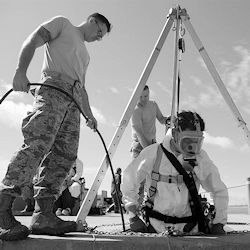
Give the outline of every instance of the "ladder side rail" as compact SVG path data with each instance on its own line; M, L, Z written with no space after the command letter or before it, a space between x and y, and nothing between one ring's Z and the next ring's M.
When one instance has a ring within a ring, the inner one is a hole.
M203 60L207 67L207 68L215 82L219 90L225 101L231 110L238 124L238 128L239 126L243 131L245 135L246 139L246 141L250 147L250 133L246 125L246 123L243 119L241 115L234 102L225 86L216 69L214 65L204 47L198 36L195 31L191 23L187 17L180 17L182 18L187 29L190 34L193 41Z
M109 156L111 160L118 145L128 123L134 109L150 74L167 37L168 34L172 26L174 18L173 17L174 15L170 13L167 21L165 24L153 50L145 67L134 90L129 102L121 119L118 127L114 135L108 148ZM98 170L98 172L80 208L76 217L76 221L79 222L84 223L95 197L108 169L109 164L107 160L106 154Z

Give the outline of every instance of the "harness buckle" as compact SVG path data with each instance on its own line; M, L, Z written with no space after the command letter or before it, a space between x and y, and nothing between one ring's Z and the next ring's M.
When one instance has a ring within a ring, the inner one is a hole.
M176 176L177 184L177 185L181 185L183 182L183 175L178 175Z
M149 197L155 196L153 195L155 194L157 190L156 187L150 186L149 191Z
M152 171L151 175L151 179L157 181L157 183L160 179L160 174L156 172Z
M145 202L145 206L151 209L153 208L153 203L148 200L146 201Z

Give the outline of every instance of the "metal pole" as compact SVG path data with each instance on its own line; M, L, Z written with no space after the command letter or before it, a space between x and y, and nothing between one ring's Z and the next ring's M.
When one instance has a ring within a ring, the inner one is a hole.
M250 177L248 177L247 180L247 194L248 196L247 195L248 201L248 214L250 214Z
M176 91L177 83L178 65L178 59L179 51L178 47L179 35L180 21L179 12L180 8L181 7L177 6L176 17L176 31L175 38L174 55L174 68L173 81L172 98L171 118L170 127L171 128L173 127L175 114L176 114Z

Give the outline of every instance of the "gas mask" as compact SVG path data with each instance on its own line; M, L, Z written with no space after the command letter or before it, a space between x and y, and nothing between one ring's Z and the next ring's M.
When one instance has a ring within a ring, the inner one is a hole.
M177 138L178 136L177 143L179 148L184 157L190 157L194 156L200 152L201 150L202 145L204 137L203 136L203 132L201 131L180 131L179 130Z
M176 120L175 127L176 131L175 136L175 142L178 146L178 147L184 158L191 158L193 157L201 151L201 149L204 137L200 127L200 124L197 115L194 113L195 122L194 123L196 130L182 130L180 126L178 126L178 120Z

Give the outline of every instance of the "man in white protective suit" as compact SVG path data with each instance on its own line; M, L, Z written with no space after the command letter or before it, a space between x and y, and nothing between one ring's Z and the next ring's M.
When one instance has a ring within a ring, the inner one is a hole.
M139 232L150 232L154 233L167 232L191 233L196 233L201 232L215 234L225 234L224 226L227 221L228 195L227 188L221 179L217 168L204 150L201 149L205 124L199 114L189 111L181 111L175 120L173 128L168 130L162 143L155 143L143 149L138 157L133 160L123 172L121 190L123 194L123 201L130 216L130 227L132 231ZM198 194L200 186L206 191L210 193L214 204L208 207L209 203L204 207ZM145 190L144 205L141 210L138 193L140 185L145 180Z

